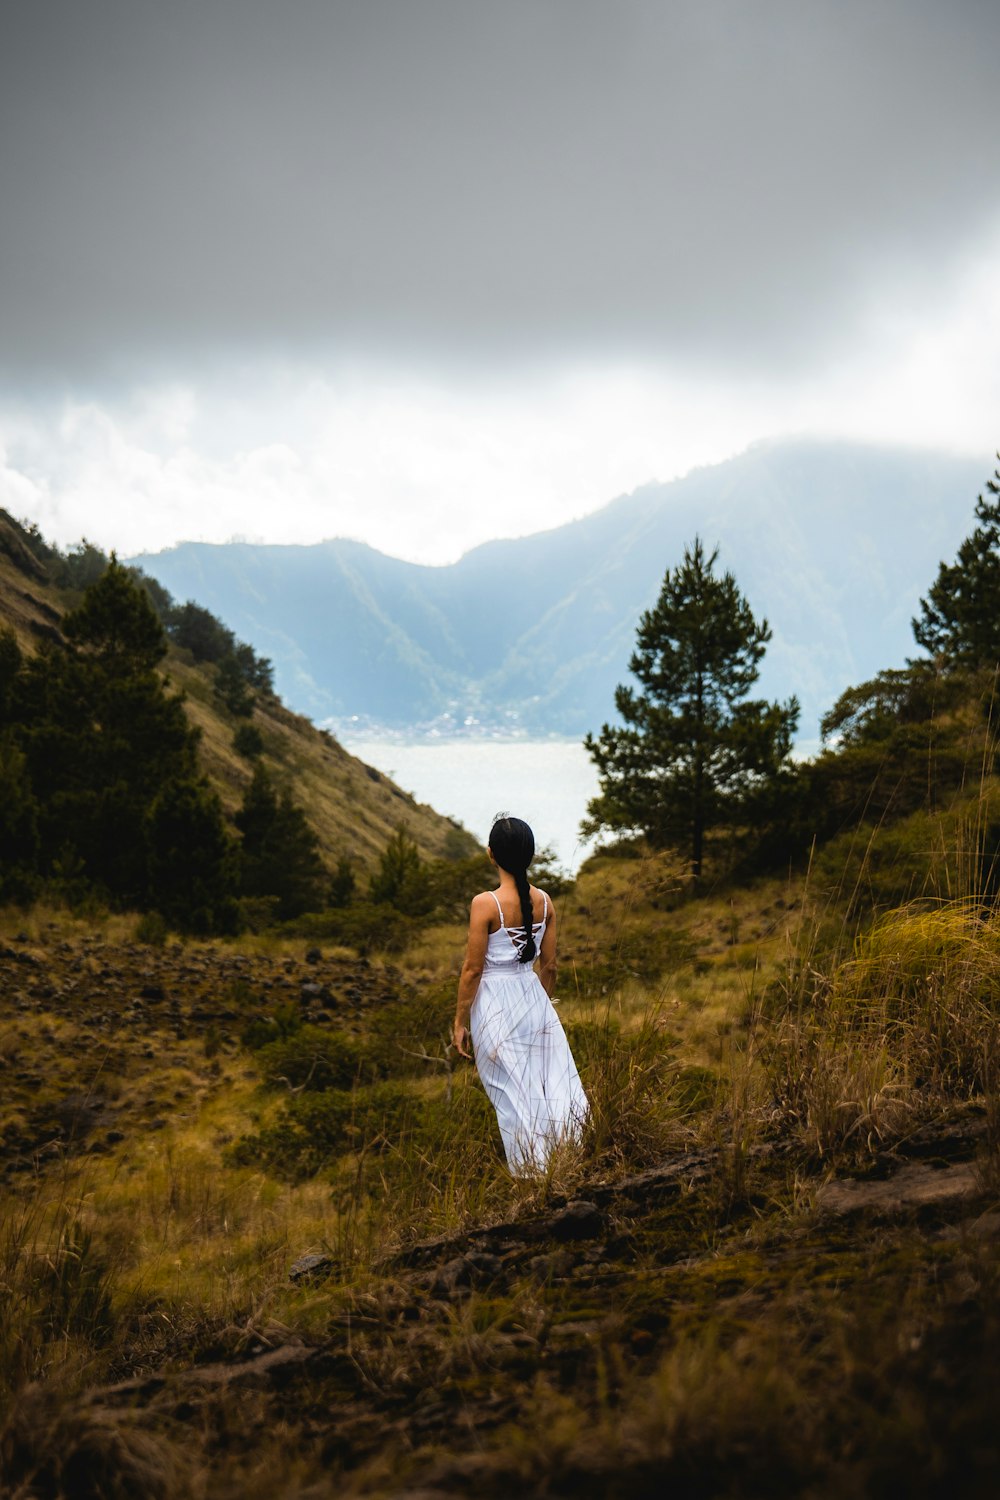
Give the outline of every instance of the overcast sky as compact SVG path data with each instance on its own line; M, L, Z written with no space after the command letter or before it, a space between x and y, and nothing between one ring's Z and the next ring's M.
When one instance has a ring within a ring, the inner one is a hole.
M347 534L420 561L447 561L478 540L557 524L651 478L666 479L767 436L807 432L981 454L985 479L1000 437L1000 134L996 80L1000 19L997 0L222 0L37 0L4 6L0 66L0 503L65 544L83 534L126 553L193 537L307 541Z

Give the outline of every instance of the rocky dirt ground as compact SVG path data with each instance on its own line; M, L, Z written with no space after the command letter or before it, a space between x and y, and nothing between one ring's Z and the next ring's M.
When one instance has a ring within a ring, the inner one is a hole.
M4 1096L0 1133L0 1169L9 1180L63 1159L67 1152L104 1154L139 1132L162 1130L169 1120L193 1118L226 1060L238 1060L240 1033L250 1020L283 1004L295 1004L311 1023L355 1031L362 1013L401 994L402 978L396 970L361 958L324 956L319 949L300 945L297 956L228 952L212 945L169 943L161 948L94 935L67 940L53 923L50 937L22 932L0 942L0 1058L3 1064Z

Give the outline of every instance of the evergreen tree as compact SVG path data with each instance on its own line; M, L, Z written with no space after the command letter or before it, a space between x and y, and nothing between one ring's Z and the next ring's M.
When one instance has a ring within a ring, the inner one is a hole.
M63 623L68 645L49 643L30 661L15 659L8 642L0 642L0 697L8 704L11 742L18 753L4 758L6 785L17 789L24 816L6 819L5 840L37 849L36 868L46 878L73 867L75 885L93 887L118 904L159 907L177 925L202 929L231 926L233 874L231 848L217 796L197 778L197 733L188 723L181 696L170 693L157 668L166 648L164 634L142 583L114 559Z
M16 688L18 735L39 809L40 860L44 873L63 849L73 848L89 879L122 904L145 905L149 898L146 812L169 781L194 775L196 734L188 723L180 696L169 693L155 667L166 650L163 633L148 598L127 571L114 560L63 624L70 647L48 644L22 668Z
M975 513L980 524L962 543L954 564L941 563L937 578L925 598L920 600L921 614L911 622L916 642L933 655L946 657L967 666L995 668L1000 662L1000 498L991 500L978 496ZM995 497L1000 497L1000 470L995 471L995 477L987 482L987 490Z
M372 901L390 903L401 911L411 915L419 914L423 908L426 895L422 878L423 866L418 847L401 824L383 852L378 870L371 879L370 892Z
M114 554L101 576L87 589L80 606L65 617L63 627L64 635L85 654L98 660L105 672L127 674L151 671L166 655L167 645L165 634L148 595L137 583L130 570L121 565Z
M16 636L12 630L6 628L0 631L0 730L11 721L16 684L23 665L23 657Z
M249 760L253 760L261 756L264 750L264 740L259 730L251 723L241 723L237 728L233 737L233 747L238 754Z
M256 697L249 689L245 675L234 653L222 658L216 669L215 693L230 713L237 717L251 717Z
M216 663L234 651L235 638L232 632L211 612L189 600L185 604L174 609L170 623L170 635L177 645L191 652L195 660Z
M184 930L205 933L236 930L236 859L234 842L225 825L222 807L217 795L204 779L178 778L169 782L151 805L148 815L149 874L151 902L171 924Z
M62 587L74 590L85 590L98 581L108 566L109 559L104 552L83 537L64 554L55 554L53 572L56 583Z
M327 878L319 853L319 842L307 823L304 812L294 804L287 790L277 793L268 771L258 764L235 819L242 836L241 859L241 891L248 896L273 896L278 898L278 916L284 920L323 907Z
M353 867L350 861L345 855L339 859L330 883L328 894L328 904L334 908L342 908L349 905L354 895L356 883Z
M812 832L823 838L865 820L877 825L920 809L933 810L947 802L968 778L970 765L991 764L988 727L982 711L980 687L975 674L959 669L940 671L938 663L920 659L903 669L887 669L869 681L847 688L820 721L824 750L801 769Z
M607 829L640 830L656 845L679 843L689 851L694 877L701 876L705 832L721 825L733 826L758 815L787 767L799 710L795 698L784 704L744 700L755 680L771 633L766 620L756 621L731 572L715 576L716 551L708 557L698 537L677 568L666 573L657 604L641 616L629 669L645 691L619 685L614 700L625 727L604 725L599 736L587 735L585 744L599 771L600 795L589 804L585 832Z
M0 730L0 901L29 899L34 890L38 853L37 806L28 777L25 759L11 732Z

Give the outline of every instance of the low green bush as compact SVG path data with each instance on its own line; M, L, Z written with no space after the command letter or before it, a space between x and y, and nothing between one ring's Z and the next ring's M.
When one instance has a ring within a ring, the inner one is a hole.
M370 1154L377 1158L378 1187L381 1192L387 1180L417 1182L424 1193L428 1179L442 1182L463 1170L471 1155L489 1147L496 1126L492 1108L478 1084L470 1083L429 1096L414 1092L405 1082L391 1080L347 1090L336 1089L298 1095L284 1104L277 1120L254 1135L247 1135L228 1149L227 1158L232 1164L261 1166L282 1179L296 1181L335 1168L344 1155Z
M397 1075L426 1073L429 1059L445 1059L455 1009L454 981L442 984L421 986L375 1012L371 1021L371 1047L386 1073Z
M302 1025L287 1035L265 1043L257 1052L257 1062L265 1081L272 1085L282 1083L313 1092L350 1089L353 1084L373 1082L387 1071L376 1050L365 1040L337 1031L312 1025Z
M278 1006L272 1015L257 1017L250 1021L242 1033L241 1040L244 1047L251 1051L257 1051L269 1043L291 1037L303 1027L304 1022L301 1010L290 1001ZM233 996L237 999L249 998L245 996Z
M326 942L353 948L362 956L377 953L395 954L402 952L419 924L417 919L404 914L387 902L353 901L345 907L331 907L321 912L309 913L282 924L280 931L284 934L314 942Z

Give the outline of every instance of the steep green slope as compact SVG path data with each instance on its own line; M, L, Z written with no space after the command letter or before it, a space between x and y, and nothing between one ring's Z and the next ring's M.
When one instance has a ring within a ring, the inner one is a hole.
M264 739L264 761L281 783L288 783L321 841L324 858L331 867L343 855L365 870L372 867L396 828L402 823L423 853L431 858L456 849L463 841L453 822L413 799L382 774L348 754L335 739L277 701L259 697L251 719ZM24 651L33 652L41 640L58 634L60 620L72 601L51 583L45 567L25 544L23 532L11 518L0 511L0 625L13 629ZM236 721L222 709L214 692L212 668L196 664L188 653L171 646L164 666L173 684L185 690L187 717L201 730L200 759L229 813L235 810L252 775L252 766L232 748Z

